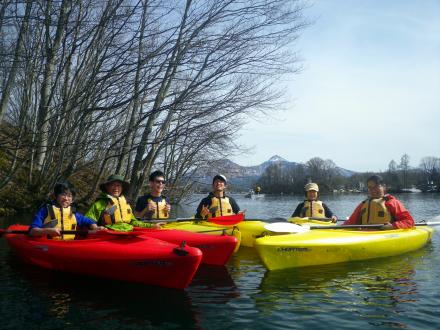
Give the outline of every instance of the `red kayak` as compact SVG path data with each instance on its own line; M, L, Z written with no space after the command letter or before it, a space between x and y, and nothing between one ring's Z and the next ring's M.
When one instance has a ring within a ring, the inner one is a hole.
M233 253L237 244L237 238L229 235L211 235L180 230L158 229L141 228L135 227L135 231L143 232L141 236L153 238L176 244L180 244L184 241L190 246L195 247L201 250L203 254L202 263L212 265L225 265Z
M137 237L133 235L98 235L94 238L90 235L84 239L66 241L43 238L30 237L25 234L6 233L5 237L12 250L25 262L49 269L87 275L172 288L183 289L189 285L202 259L202 252L197 248L185 246L181 247L171 243L142 235ZM27 230L29 226L17 225L11 225L7 231Z

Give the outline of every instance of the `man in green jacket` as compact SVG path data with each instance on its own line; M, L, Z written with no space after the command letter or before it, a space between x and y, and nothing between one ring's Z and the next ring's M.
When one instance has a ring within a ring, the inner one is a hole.
M101 192L86 214L86 216L96 221L100 225L114 230L125 231L129 231L133 230L133 226L148 228L161 228L158 224L145 223L136 219L130 206L124 196L123 193L129 190L130 186L129 182L125 181L121 175L113 174L107 178L107 180L100 185Z

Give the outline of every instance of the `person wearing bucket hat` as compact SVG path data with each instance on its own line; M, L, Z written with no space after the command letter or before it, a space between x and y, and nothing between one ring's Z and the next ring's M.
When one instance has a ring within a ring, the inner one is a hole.
M298 205L292 215L292 217L300 217L325 218L331 218L332 222L336 222L337 218L329 208L326 204L319 200L318 199L319 188L318 184L314 183L307 183L304 188L305 194L306 199Z
M123 176L117 174L113 174L108 177L106 181L99 185L101 192L95 201L85 215L98 223L98 224L114 230L125 231L129 231L133 230L133 226L146 227L157 227L156 225L145 223L137 220L134 215L131 208L124 195L130 188L130 183L124 180Z
M235 200L231 197L225 195L225 192L227 184L227 180L225 176L221 174L218 174L213 177L212 185L214 192L210 192L208 196L202 199L202 200L198 206L196 213L195 218L202 219L208 219L212 217L222 216L236 214L240 213L240 209L238 205Z
M108 193L108 187L112 187L110 188L116 190L120 188L122 189L120 193L118 194L115 190L114 192L119 195L123 194L121 193L123 192L127 192L130 188L130 183L124 180L124 177L121 175L115 174L108 176L107 180L99 185L101 191L105 193ZM116 184L112 184L114 183L118 183L119 181L120 185Z
M386 186L382 178L376 174L367 178L368 198L360 203L353 212L351 216L342 225L350 225L379 224L383 224L383 229L406 229L414 227L414 220L409 212L400 201L390 194L386 194Z

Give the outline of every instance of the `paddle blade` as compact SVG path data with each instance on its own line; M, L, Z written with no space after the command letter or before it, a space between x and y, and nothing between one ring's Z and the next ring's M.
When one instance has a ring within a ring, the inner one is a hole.
M208 221L219 225L227 226L231 226L239 223L243 221L244 219L244 214L242 213L238 214L236 214L227 216L223 216L215 217L208 219Z
M415 223L416 226L440 226L440 222L433 222L427 221L429 222L425 222Z

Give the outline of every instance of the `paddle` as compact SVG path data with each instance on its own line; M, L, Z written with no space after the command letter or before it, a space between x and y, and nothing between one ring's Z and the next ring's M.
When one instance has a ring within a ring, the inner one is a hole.
M5 234L29 234L29 230L14 230L0 229L0 236L2 236ZM65 231L60 231L60 234L87 234L88 232L89 231L85 231L67 230L63 230Z
M96 235L105 235L126 236L137 236L141 234L142 233L134 232L127 232L108 230L97 230L99 231L91 230L63 230L65 231L60 231L60 234L70 234L89 235L87 234ZM5 234L29 234L29 230L14 230L0 229L0 236L3 236Z
M325 230L328 229L354 229L352 228L361 229L382 229L384 225L380 224L360 225L331 226L302 226L290 223L278 222L280 223L271 223L264 226L264 228L268 230L273 232L284 233L300 233L309 231L315 229ZM415 224L415 226L433 226L440 225L440 222L420 222Z
M202 233L219 232L224 232L230 230L230 228L222 228L221 227L214 229L210 230L194 231L194 233ZM133 227L133 231L136 232L148 232L153 230L150 228L138 227ZM174 228L171 229L178 229L178 227ZM159 230L161 230L162 229L157 229ZM156 229L152 229L154 230L156 230Z
M159 223L163 222L167 223L172 222L181 222L190 221L197 222L204 221L211 222L218 225L227 226L231 226L239 223L243 221L244 219L244 215L245 214L242 213L238 214L234 214L232 215L215 217L207 219L184 218L169 219L151 220L142 220L142 221L154 223Z
M289 219L296 219L296 218L304 220L315 220L327 222L332 222L333 220L332 218L328 218L312 217L303 217L305 218L297 217L292 217Z
M281 217L273 217L275 218L261 219L254 218L252 219L244 219L244 221L257 221L268 222L281 221L292 222L296 221L294 219L302 220L302 222L310 220L315 220L325 222L333 222L333 219L329 218L309 217L302 218L298 217L283 218ZM347 220L336 220L341 222Z

